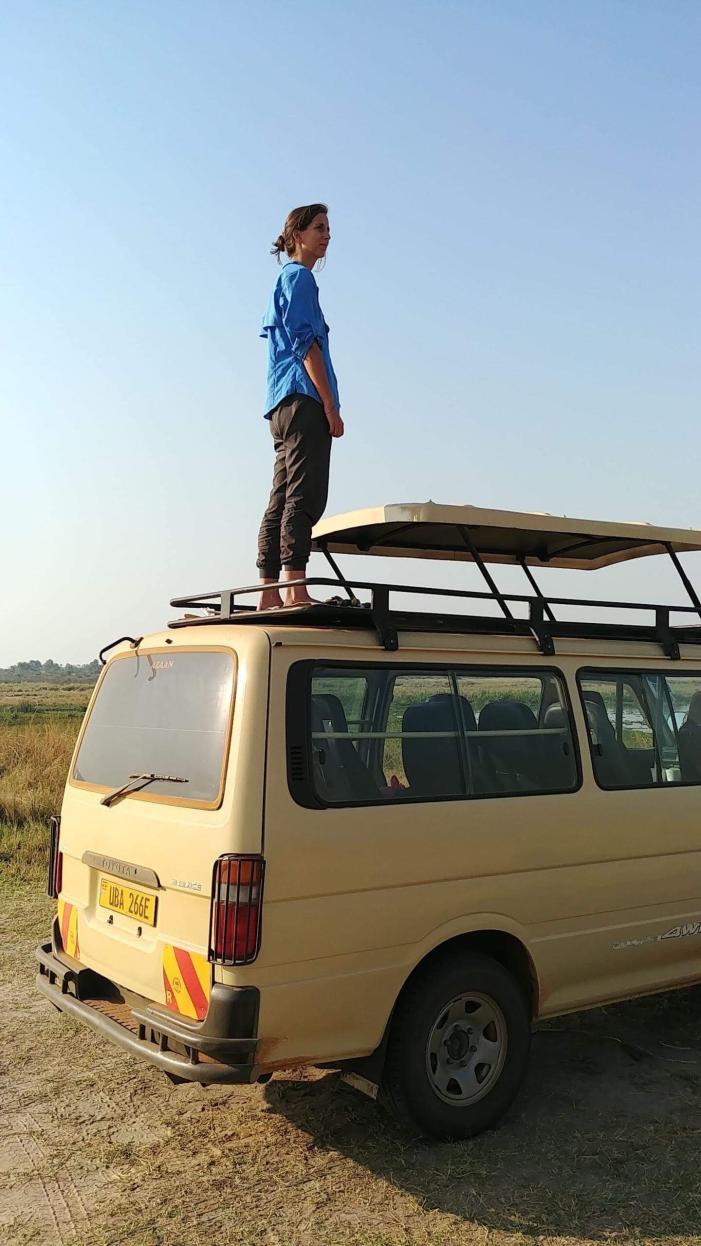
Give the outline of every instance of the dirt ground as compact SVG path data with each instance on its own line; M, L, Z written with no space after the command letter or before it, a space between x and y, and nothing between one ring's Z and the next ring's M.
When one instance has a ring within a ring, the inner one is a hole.
M0 1053L0 1241L5 1246L295 1246L512 1246L517 1243L701 1244L701 990L690 991L561 1020L535 1033L530 1077L502 1127L469 1143L436 1145L405 1138L373 1105L329 1071L281 1072L265 1087L212 1089L173 1087L164 1077L53 1010L34 988L33 947L47 935L51 906L35 887L0 888L0 993L4 1030Z

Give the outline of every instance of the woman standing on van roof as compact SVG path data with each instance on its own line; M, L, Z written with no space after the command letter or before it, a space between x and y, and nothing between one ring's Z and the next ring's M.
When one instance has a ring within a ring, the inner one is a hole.
M306 587L297 583L305 578L311 543L311 529L324 512L328 491L331 438L343 436L344 426L339 413L338 387L329 352L328 327L321 312L317 285L311 270L325 258L330 239L327 205L317 203L291 210L271 252L279 258L284 252L289 258L277 280L262 323L261 336L268 338L267 393L265 419L269 419L275 450L272 492L259 531L257 564L263 586L279 582L282 567L287 585L284 604L276 587L261 592L258 610L312 603Z

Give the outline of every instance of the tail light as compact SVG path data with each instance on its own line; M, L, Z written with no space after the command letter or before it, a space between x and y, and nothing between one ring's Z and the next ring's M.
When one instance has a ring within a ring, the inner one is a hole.
M60 816L52 816L50 820L49 863L47 892L50 897L56 899L60 893L62 885L62 854L59 847L60 825Z
M250 964L256 958L260 945L264 859L258 855L227 854L218 858L214 864L210 923L209 958L213 963L229 966Z

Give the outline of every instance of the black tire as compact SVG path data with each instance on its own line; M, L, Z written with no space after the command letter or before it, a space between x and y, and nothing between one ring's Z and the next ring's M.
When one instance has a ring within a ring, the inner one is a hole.
M494 1125L509 1107L518 1090L526 1070L530 1046L531 1026L526 1000L517 980L499 963L486 955L453 953L421 969L400 996L391 1025L380 1098L403 1127L414 1133L444 1139L468 1138Z

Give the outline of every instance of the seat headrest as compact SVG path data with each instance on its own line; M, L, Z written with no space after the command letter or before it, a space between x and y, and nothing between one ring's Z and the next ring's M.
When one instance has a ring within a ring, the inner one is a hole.
M462 711L463 722L462 724L467 731L476 730L477 724L474 712L471 704L466 697L460 695L458 698ZM430 701L434 703L442 702L450 704L453 700L453 693L438 693L430 697Z
M537 720L532 710L524 704L511 699L506 698L494 702L490 702L483 707L479 716L479 729L494 731L505 730L530 730L537 729Z
M543 717L543 726L547 729L566 728L568 725L567 715L564 708L559 704L552 704L547 709Z
M455 717L450 698L444 700L433 699L408 707L404 712L402 720L402 732L456 732L456 726Z
M597 690L587 689L583 691L583 700L604 713L606 713L605 703L602 694Z
M311 698L311 714L312 732L317 733L324 731L324 717L328 718L329 716L326 710L323 697L313 695Z
M616 741L615 730L607 713L601 693L585 691L584 696L584 706L589 729L596 737L599 744L605 739L612 742Z
M334 694L319 694L312 697L312 704L318 703L318 707L322 718L331 721L333 731L344 733L348 732L348 727L344 709L340 698Z

